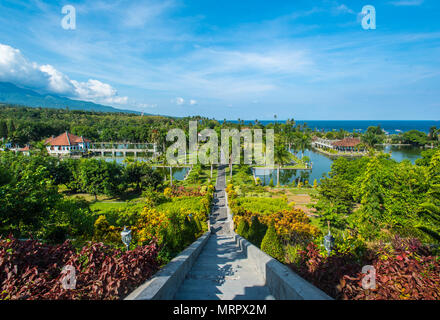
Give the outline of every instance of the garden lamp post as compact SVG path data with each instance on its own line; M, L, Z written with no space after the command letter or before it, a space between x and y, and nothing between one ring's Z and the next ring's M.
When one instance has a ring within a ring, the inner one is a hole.
M328 233L324 238L324 246L328 253L329 255L331 252L335 242L335 238L331 235L330 227L330 223L328 220Z
M129 249L129 245L132 239L131 230L127 229L126 225L125 227L124 225L124 229L121 233L121 239L124 244L126 246L127 252Z

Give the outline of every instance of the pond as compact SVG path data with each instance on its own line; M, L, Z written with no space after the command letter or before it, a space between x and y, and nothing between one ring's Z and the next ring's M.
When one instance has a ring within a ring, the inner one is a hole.
M424 149L410 146L406 146L386 145L388 146L376 147L377 149L387 153L391 153L391 158L399 162L403 161L404 160L409 160L414 164L417 159L421 158L421 151L425 150Z
M306 150L303 155L309 157L313 165L313 170L280 170L280 185L290 185L294 180L296 184L300 179L303 183L307 181L312 185L315 178L319 184L321 178L331 170L331 164L336 157L330 157L321 153L311 150ZM409 160L414 164L416 159L420 158L422 149L409 146L384 146L384 147L377 148L386 152L391 153L391 158L399 162L400 162L406 159ZM269 185L271 178L275 186L277 183L277 170L267 169L255 168L255 176L260 178L264 185Z
M185 178L190 169L191 168L186 167L184 168L172 168L173 178L173 180L179 181L183 181ZM153 167L153 169L157 170L162 174L160 175L164 176L166 175L168 181L170 173L170 169L168 168L159 168Z
M173 180L179 181L183 181L185 178L190 169L189 167L183 167L179 168L172 168ZM116 163L124 165L124 157L95 157L98 159L102 159L108 162L116 162ZM167 180L169 179L170 171L169 167L165 168L162 167L158 168L154 166L152 166L153 169L158 170L158 172L163 176L167 175L166 176ZM142 158L137 158L134 160L144 162L149 160L150 159Z

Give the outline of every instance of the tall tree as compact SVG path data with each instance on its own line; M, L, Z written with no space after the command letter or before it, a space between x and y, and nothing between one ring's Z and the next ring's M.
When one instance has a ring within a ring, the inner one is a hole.
M274 160L277 165L277 184L279 187L280 183L280 167L287 163L292 159L292 155L291 154L286 148L284 144L279 144L275 146L274 155Z
M3 138L5 138L5 140L8 136L8 129L7 124L4 120L0 120L0 139Z
M377 144L378 144L382 141L380 136L372 132L366 132L362 137L361 139L363 143L367 145L368 147L372 148Z

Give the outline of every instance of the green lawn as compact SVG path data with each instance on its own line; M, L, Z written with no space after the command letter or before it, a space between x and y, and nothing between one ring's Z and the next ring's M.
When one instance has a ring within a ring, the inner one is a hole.
M128 202L109 202L100 201L92 203L90 205L91 210L96 211L105 211L115 209L119 209L123 208L127 206Z
M288 210L289 208L288 203L284 199L276 198L271 198L249 197L241 197L234 200L237 205L244 210L255 213L264 214L270 214L284 210Z
M184 197L180 198L173 198L172 201L166 202L161 204L157 206L156 207L157 210L162 212L173 211L187 210L195 212L196 211L200 211L202 208L201 199L202 201L203 197Z
M305 161L292 154L291 157L291 158L294 163L293 165L291 164L289 164L281 166L281 169L307 169L307 165ZM276 169L278 168L278 167L277 163L272 166L252 166L256 168Z
M232 168L232 180L231 182L230 174L230 170L229 166L225 169L226 179L227 184L232 183L232 182L236 185L255 185L255 182L251 171L247 171L247 167L245 167L237 165L233 165Z

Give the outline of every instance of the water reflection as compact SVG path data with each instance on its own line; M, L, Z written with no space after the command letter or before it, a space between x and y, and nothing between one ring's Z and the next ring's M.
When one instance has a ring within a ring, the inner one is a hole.
M336 157L330 157L321 153L310 150L306 150L303 156L309 157L313 166L313 170L280 170L280 185L291 185L294 181L296 186L300 180L303 184L307 181L312 185L315 179L319 182L331 169L331 164ZM420 154L423 149L411 147L412 146L387 146L383 147L378 147L378 149L391 154L391 158L399 162L408 159L414 164L416 159L421 158ZM273 180L274 185L277 185L277 170L255 168L255 176L260 178L264 185L269 185L271 178ZM173 180L182 181L188 173L189 168L172 168ZM124 164L124 157L100 157L107 161L115 161L120 164ZM169 178L169 168L157 168L153 167L157 170L165 177L165 174L168 180ZM137 161L148 161L148 158L136 158ZM301 156L299 153L297 156Z
M414 164L417 159L422 157L421 156L421 151L425 150L424 149L410 146L398 146L394 145L392 146L388 145L386 146L382 146L377 148L377 149L387 153L391 153L391 158L399 162L403 161L404 160L409 160Z
M173 178L173 180L182 181L184 180L186 176L190 169L191 168L172 168ZM158 170L161 174L161 175L165 177L166 176L168 180L169 178L170 172L170 168L166 168L160 167L161 168L153 167L153 169Z
M296 185L300 181L304 184L307 180L310 184L314 182L310 180L312 175L312 171L308 170L293 170L291 169L287 170L280 169L280 185L290 185L294 183ZM265 185L269 185L272 178L274 185L277 185L277 169L265 169L255 168L255 176L260 178L264 186Z
M336 157L330 157L321 153L310 150L306 150L303 155L309 157L313 166L313 170L280 170L280 185L291 185L294 180L296 185L300 180L303 184L307 181L312 185L315 179L319 182L331 169L331 164ZM423 149L411 147L412 146L386 146L378 148L378 149L391 154L391 158L399 162L400 162L406 159L411 161L414 165L416 159L421 157L420 153ZM273 180L274 185L277 185L277 170L255 168L255 176L260 178L264 185L269 185L271 178Z
M188 173L190 169L189 167L185 167L183 168L172 168L173 181L174 180L179 181L183 181ZM106 161L109 162L115 162L119 164L125 165L125 161L124 163L125 158L121 157L97 157L97 159L101 159ZM162 176L168 180L170 175L170 168L168 167L160 167L152 166L153 169L158 171ZM147 162L151 159L143 158L135 158L135 161L143 162Z

